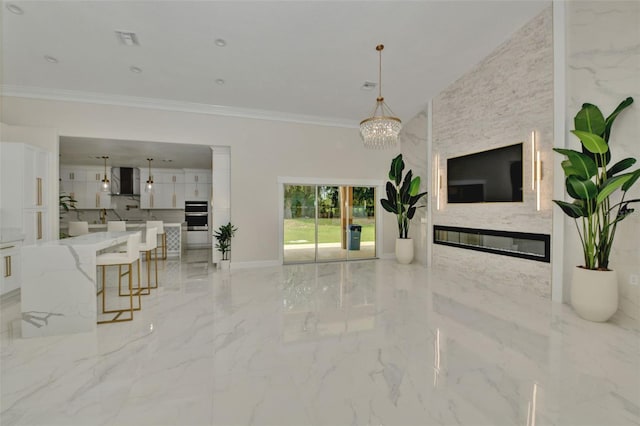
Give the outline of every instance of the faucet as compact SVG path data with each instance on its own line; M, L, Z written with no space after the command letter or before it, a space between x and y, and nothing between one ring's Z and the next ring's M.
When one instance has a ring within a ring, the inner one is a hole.
M100 221L102 224L106 223L107 210L104 208L100 210Z

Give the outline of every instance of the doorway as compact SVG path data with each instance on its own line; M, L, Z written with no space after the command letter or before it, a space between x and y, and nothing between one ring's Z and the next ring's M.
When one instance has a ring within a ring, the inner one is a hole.
M376 186L353 186L329 184L306 184L302 185L283 184L283 264L298 263L325 262L376 258Z

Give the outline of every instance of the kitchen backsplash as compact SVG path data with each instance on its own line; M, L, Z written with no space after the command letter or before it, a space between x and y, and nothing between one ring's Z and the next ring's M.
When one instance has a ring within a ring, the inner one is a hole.
M168 210L155 209L151 210L138 208L140 201L129 197L116 197L114 200L115 209L106 209L106 221L115 221L119 220L136 221L159 220L169 223L181 223L185 222L184 209L166 209ZM71 221L86 221L92 224L101 222L100 218L101 210L93 209L87 210L79 209L75 211L70 211L61 215L60 223L62 224Z

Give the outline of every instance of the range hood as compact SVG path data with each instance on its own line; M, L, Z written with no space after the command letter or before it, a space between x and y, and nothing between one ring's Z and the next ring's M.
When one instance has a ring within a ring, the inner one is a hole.
M140 168L124 167L113 167L111 170L111 195L140 195Z

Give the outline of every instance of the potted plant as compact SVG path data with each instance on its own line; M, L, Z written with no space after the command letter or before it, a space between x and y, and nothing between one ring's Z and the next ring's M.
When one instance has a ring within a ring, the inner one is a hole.
M593 104L585 103L575 117L573 134L579 138L582 145L582 152L568 149L553 149L567 158L561 163L566 177L565 184L568 195L573 198L573 202L554 200L566 215L574 219L580 238L585 264L577 267L574 271L571 289L571 302L578 315L591 321L607 321L618 309L618 287L616 273L609 269L609 259L618 224L635 210L628 205L640 201L640 199L625 200L626 193L640 177L640 168L633 171L626 171L637 162L635 158L625 158L610 166L611 155L609 143L613 122L622 111L633 103L633 99L629 97L619 104L617 108L605 119L599 108ZM617 198L611 199L615 193Z
M213 235L217 241L216 248L221 254L221 259L218 264L219 268L222 269L228 270L230 267L229 253L231 249L231 240L235 234L238 228L234 227L230 222L228 224L222 225L215 231Z
M426 192L419 193L420 183L420 176L413 177L412 170L409 170L403 178L403 173L405 166L401 153L399 155L392 160L390 170L388 176L390 180L386 185L386 192L387 198L381 200L382 207L387 211L396 215L399 235L397 240L395 249L397 261L402 264L409 264L413 260L414 254L413 240L408 235L410 221L414 216L417 208L424 206L416 206L420 199L428 193Z
M71 210L76 210L76 204L77 200L76 200L69 194L65 194L64 192L59 194L59 219L63 219L64 214L65 214ZM65 233L60 230L59 237L61 239L66 238L69 236Z

